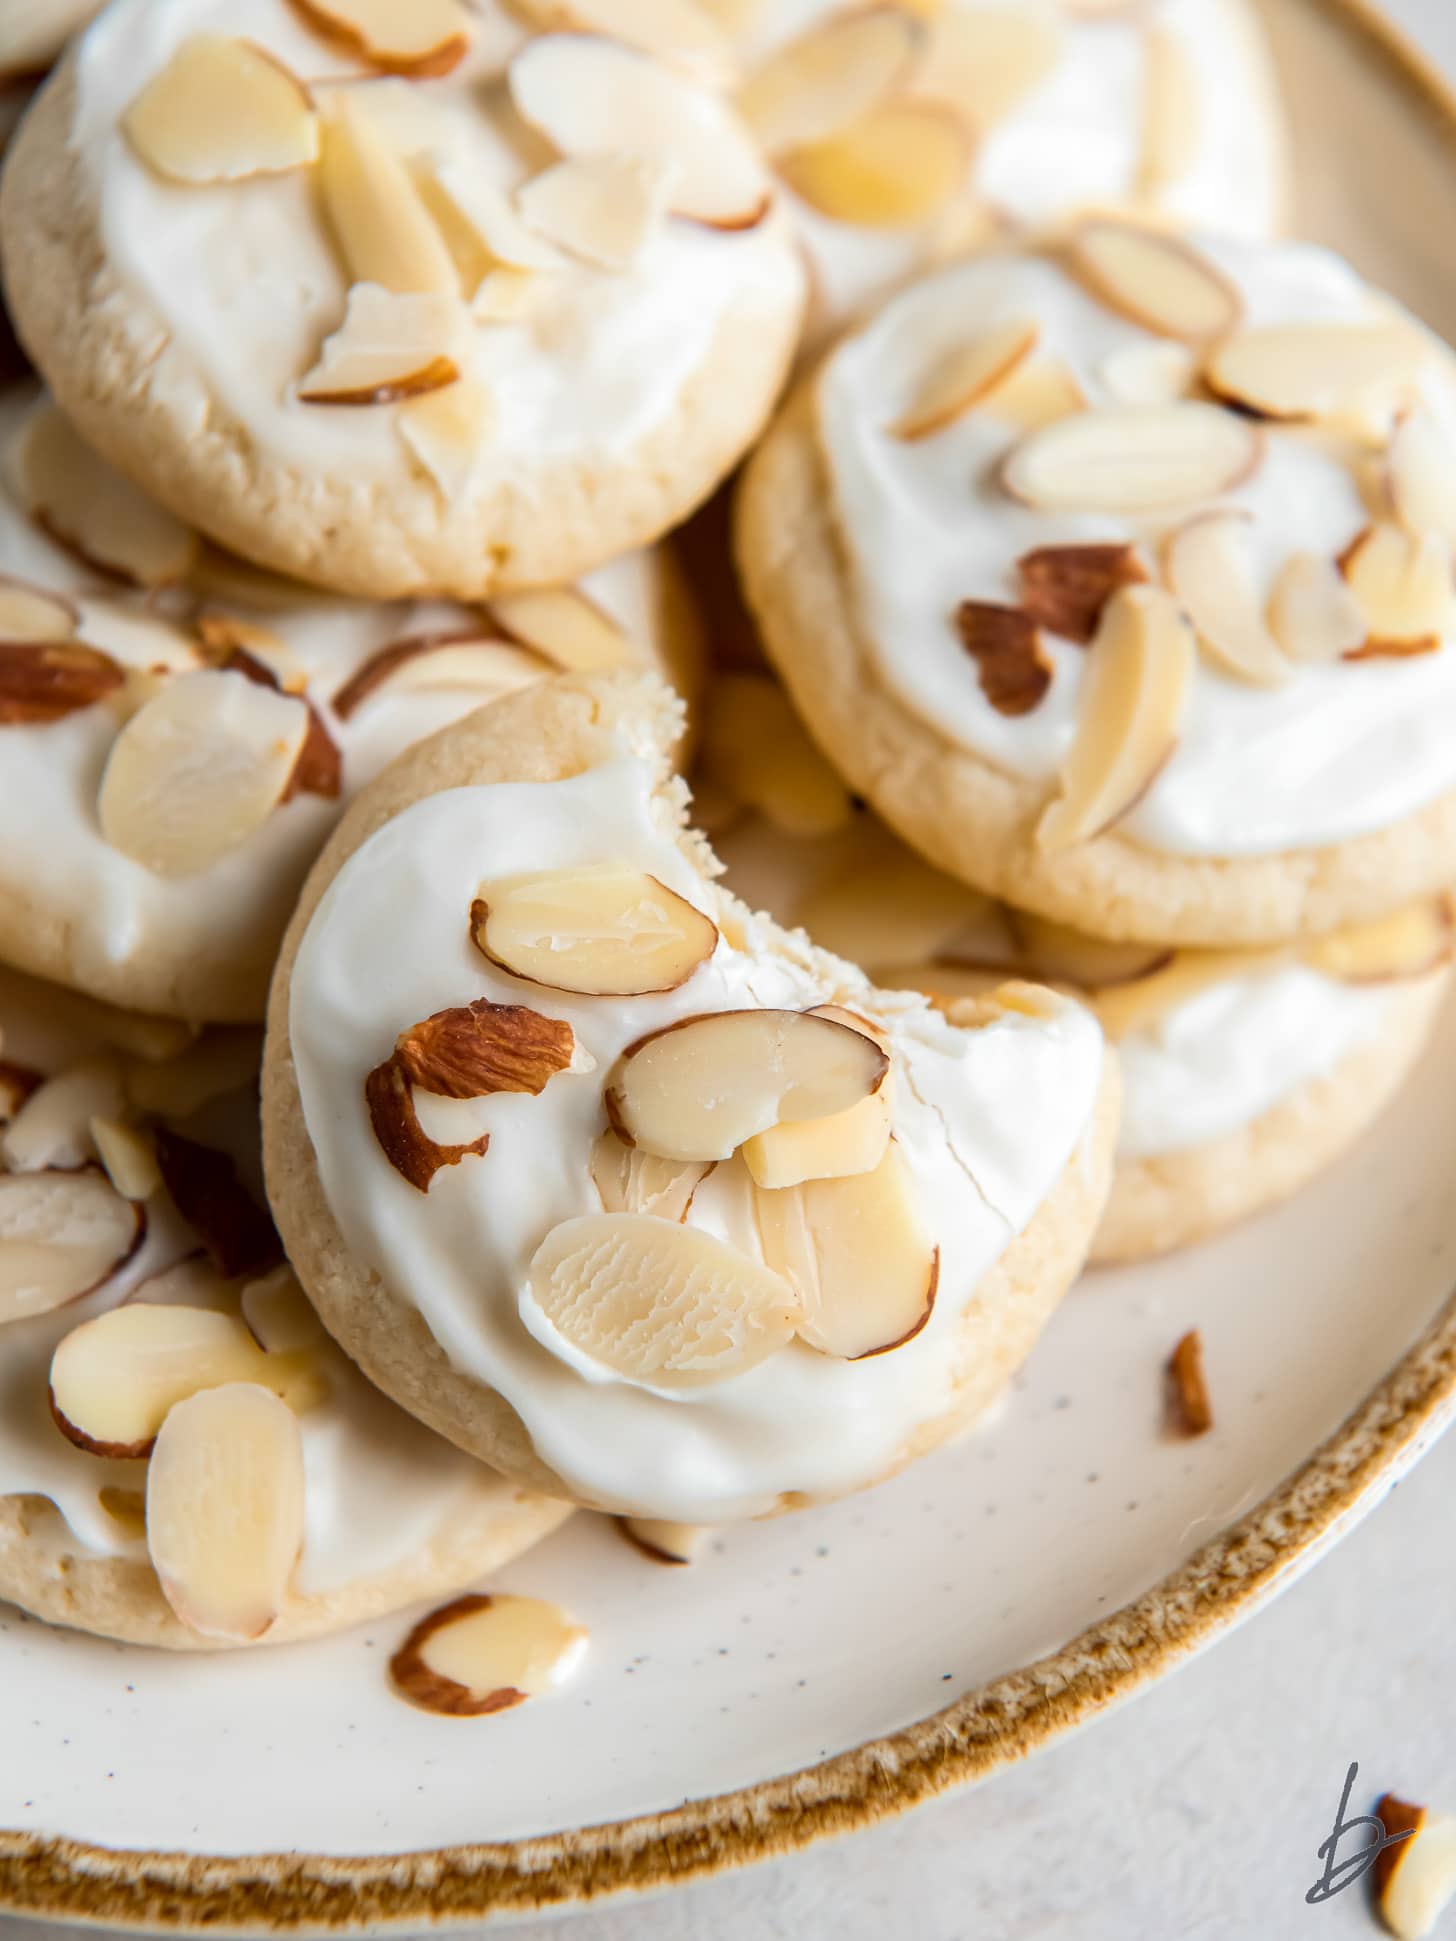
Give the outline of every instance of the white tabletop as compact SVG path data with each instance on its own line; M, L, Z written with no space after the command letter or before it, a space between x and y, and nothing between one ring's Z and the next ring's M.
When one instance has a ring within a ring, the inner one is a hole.
M1334 1555L1247 1627L1134 1704L1011 1774L872 1831L781 1862L642 1902L537 1925L531 1932L577 1941L877 1941L1133 1941L1212 1937L1227 1941L1330 1941L1376 1935L1364 1884L1315 1907L1303 1898L1322 1870L1315 1850L1331 1831L1348 1765L1360 1763L1350 1811L1366 1813L1384 1790L1456 1811L1456 1521L1456 1436L1451 1436ZM1386 0L1389 12L1456 77L1456 0ZM59 1941L68 1929L0 1920L0 1941ZM1456 1907L1439 1930L1456 1939Z

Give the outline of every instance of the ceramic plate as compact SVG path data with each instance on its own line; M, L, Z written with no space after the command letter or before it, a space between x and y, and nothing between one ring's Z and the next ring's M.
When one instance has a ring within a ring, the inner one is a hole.
M1146 1684L1247 1615L1335 1541L1439 1433L1456 1405L1456 1202L1448 1189L1456 1157L1455 1018L1396 1109L1343 1165L1288 1207L1172 1264L1092 1276L1071 1295L996 1423L882 1488L832 1509L732 1531L692 1570L673 1572L639 1558L603 1520L582 1517L495 1581L564 1602L593 1632L588 1667L564 1695L472 1724L421 1715L390 1695L383 1669L408 1615L324 1645L194 1661L111 1647L0 1614L0 1900L0 1908L121 1923L249 1929L481 1918L708 1871L858 1824L1000 1766ZM1456 334L1456 298L1442 258L1456 223L1456 106L1351 0L1268 0L1297 120L1304 229L1339 244L1448 334ZM1203 1331L1218 1428L1194 1445L1165 1437L1160 1372L1172 1342L1194 1324Z

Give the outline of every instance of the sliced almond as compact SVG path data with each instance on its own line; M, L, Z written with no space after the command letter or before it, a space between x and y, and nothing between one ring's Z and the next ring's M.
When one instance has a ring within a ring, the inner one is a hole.
M149 588L173 584L186 576L198 553L198 535L149 498L84 444L57 408L48 404L29 416L21 440L20 471L31 514L46 532L95 570Z
M122 126L133 148L149 166L170 180L196 185L243 180L312 165L319 153L319 123L306 87L272 55L250 41L197 33L183 42L162 69L153 76L122 116Z
M0 1325L47 1313L98 1288L136 1251L146 1231L143 1210L120 1196L101 1173L89 1170L0 1174Z
M1217 666L1240 679L1258 686L1273 687L1287 683L1294 671L1265 620L1263 606L1255 581L1248 537L1249 515L1241 511L1219 511L1200 516L1179 528L1167 541L1164 554L1168 584L1195 628L1201 646Z
M1182 505L1218 496L1249 477L1259 461L1262 446L1256 429L1229 411L1196 400L1155 407L1115 407L1062 418L1025 438L1008 454L1001 471L1004 488L1020 502L1045 511L1128 513L1170 512Z
M858 1177L874 1172L882 1161L891 1137L893 1118L888 1086L884 1087L841 1112L806 1121L782 1123L745 1141L741 1157L756 1185L766 1189L788 1189L809 1181Z
M853 809L844 782L810 739L777 682L760 674L739 673L719 676L703 721L703 763L708 774L745 805L756 810L786 834L807 837L830 834L848 825Z
M1183 1335L1178 1342L1168 1363L1169 1386L1175 1424L1179 1435L1194 1439L1210 1432L1213 1427L1213 1416L1204 1367L1201 1334L1195 1329Z
M1337 660L1361 647L1368 636L1365 616L1336 561L1326 556L1308 552L1292 555L1281 570L1268 602L1268 624L1282 651L1294 662L1317 665Z
M1102 359L1097 369L1100 382L1113 402L1126 405L1163 405L1187 398L1197 377L1197 362L1189 346L1170 340L1153 342L1141 341L1120 346Z
M455 264L405 165L351 99L342 96L324 125L318 179L324 210L352 282L378 285L389 292L458 296L459 280Z
M928 1239L910 1171L897 1145L891 1142L873 1171L844 1179L813 1180L781 1191L755 1191L754 1208L766 1262L790 1283L802 1306L799 1337L822 1353L851 1361L871 1357L904 1345L924 1328L934 1307L940 1252Z
M739 89L735 104L763 149L773 156L838 134L896 91L925 42L924 29L907 13L896 7L876 5L832 15L772 54Z
M1116 1043L1138 1032L1155 1029L1176 1010L1220 983L1254 977L1285 967L1292 960L1290 950L1279 948L1258 951L1218 950L1180 950L1142 976L1090 992L1090 1004L1108 1037Z
M45 588L5 575L0 575L0 642L30 645L66 641L74 638L81 624L80 609L70 600Z
M292 1267L285 1263L241 1290L240 1307L243 1320L260 1347L271 1355L313 1351L326 1343L327 1337L318 1316L304 1295Z
M394 1053L409 1083L434 1096L458 1100L478 1098L505 1091L538 1095L553 1076L571 1066L577 1049L571 1025L525 1007L479 999L465 1006L442 1010L399 1034Z
M1374 398L1387 398L1394 404L1417 379L1431 352L1413 324L1379 322L1265 326L1237 331L1213 349L1204 366L1204 379L1215 394L1258 416L1278 420L1333 418L1362 409Z
M1137 194L1154 205L1188 174L1200 150L1203 134L1203 90L1182 38L1172 30L1152 24L1143 33L1144 64L1140 153L1136 177Z
M557 666L571 672L597 672L641 662L643 655L636 645L599 606L574 587L523 591L494 599L488 613L509 638L543 655Z
M610 1127L598 1139L592 1148L591 1175L605 1213L640 1213L680 1223L686 1219L698 1186L713 1169L711 1162L685 1162L662 1159L639 1148L627 1146Z
M1006 914L1022 963L1037 976L1092 992L1144 978L1170 964L1173 952L1159 947L1097 939L1034 913L1016 910Z
M127 1101L134 1109L172 1120L184 1120L212 1102L242 1092L256 1092L263 1037L258 1027L213 1027L172 1056L164 1059L132 1057L124 1065L124 1088Z
M458 362L465 320L458 297L428 292L399 293L371 283L358 283L350 290L344 323L322 344L317 364L299 380L298 397L302 403L359 406L391 404L454 384L460 375Z
M527 315L540 294L541 280L536 273L503 266L487 273L478 286L471 301L471 315L476 322L514 322Z
M1035 357L1019 366L985 402L986 412L1028 434L1088 409L1088 400L1076 375L1063 361L1045 357Z
M1037 623L1021 609L988 602L963 601L955 612L955 624L962 645L977 665L980 687L992 707L1000 714L1015 718L1033 711L1044 698L1052 682L1052 667L1044 652Z
M1402 416L1390 444L1388 454L1388 477L1391 502L1401 524L1414 536L1436 535L1456 547L1456 452L1443 428L1429 411L1419 407Z
M389 1164L417 1191L428 1192L436 1173L471 1156L483 1156L489 1148L489 1133L467 1143L439 1143L424 1132L415 1109L410 1081L397 1058L392 1057L366 1075L364 1097L375 1138Z
M625 1538L641 1553L656 1562L674 1566L686 1566L697 1560L711 1535L710 1529L704 1526L660 1519L626 1516L618 1519L618 1526Z
M1103 302L1144 329L1190 344L1204 343L1233 331L1242 318L1242 298L1227 277L1196 246L1166 233L1108 219L1081 223L1069 244L1070 261L1078 276Z
M1435 650L1456 628L1456 577L1451 544L1434 533L1418 538L1391 523L1381 523L1367 529L1341 559L1340 568L1365 621L1367 641L1345 658L1365 658L1384 652L1410 653Z
M1386 1794L1377 1804L1376 1815L1384 1827L1387 1844L1375 1860L1372 1877L1381 1918L1398 1941L1421 1941L1432 1933L1456 1893L1456 1817L1440 1814Z
M482 173L460 161L432 156L415 164L415 185L455 259L465 294L475 297L487 275L501 266L525 272L550 272L561 268L565 260L554 244L524 221L511 197Z
M122 1066L114 1054L105 1052L79 1061L45 1080L31 1092L0 1137L0 1159L13 1172L82 1166L96 1156L89 1125L94 1117L118 1116L123 1110Z
M1456 950L1456 935L1450 902L1444 897L1413 904L1385 917L1324 935L1303 946L1300 956L1308 967L1330 977L1357 984L1382 983L1423 977L1450 962Z
M452 71L469 51L475 27L474 17L458 0L289 0L294 8L312 30L378 71L421 79L438 77Z
M677 67L709 85L722 85L731 79L734 65L731 44L723 28L697 0L523 0L525 11L535 26L546 31L576 31L607 35Z
M1060 796L1045 809L1037 828L1038 843L1053 850L1091 839L1112 826L1141 799L1173 752L1192 691L1198 657L1193 631L1174 601L1156 589L1132 587L1121 590L1108 604L1101 627L1091 648L1076 737L1061 767Z
M161 1180L153 1138L149 1132L120 1120L97 1117L90 1121L90 1135L104 1169L116 1191L129 1201L141 1202L150 1198L159 1188Z
M264 1388L237 1382L180 1400L161 1427L148 1470L146 1519L149 1556L167 1601L182 1622L199 1635L230 1643L252 1642L266 1634L287 1603L291 1579L305 1536L305 1475L301 1431L292 1410Z
M484 957L520 979L560 990L604 997L644 995L679 989L712 955L718 944L718 929L709 917L650 875L613 864L509 877L486 883L471 908L471 938Z
M557 1225L539 1247L530 1265L530 1292L549 1323L571 1348L627 1379L664 1390L700 1388L739 1376L789 1344L800 1316L793 1290L778 1274L702 1230L641 1214L586 1215Z
M209 608L198 613L193 622L207 665L253 672L264 683L292 693L301 693L308 684L307 670L287 642L273 630L229 612Z
M802 200L821 214L842 222L872 228L905 229L924 223L941 210L966 181L972 150L966 123L934 102L892 101L875 108L835 136L785 153L778 164L783 178Z
M382 688L395 692L419 688L463 688L494 696L535 682L547 671L542 662L534 655L490 635L473 632L422 634L391 643L371 656L332 698L332 711L342 720L348 720Z
M62 1338L52 1357L50 1379L52 1415L66 1438L88 1452L107 1457L140 1458L148 1454L169 1412L179 1403L207 1389L240 1382L261 1386L299 1410L315 1406L321 1397L318 1373L310 1355L266 1355L237 1316L213 1309L134 1300L86 1321Z
M929 369L908 408L888 428L889 435L910 443L940 432L989 397L1031 356L1039 340L1040 327L1034 319L1014 321L988 330L963 342Z
M1082 645L1090 644L1098 629L1107 601L1122 587L1146 582L1148 576L1133 544L1115 543L1046 546L1024 554L1018 562L1022 610L1033 622L1060 637Z
M181 1215L197 1231L218 1271L228 1278L265 1272L278 1262L283 1250L269 1214L255 1201L240 1180L230 1155L185 1137L166 1127L155 1127L153 1133L157 1160L165 1187Z
M934 97L969 118L978 134L984 135L1012 114L1055 69L1064 50L1064 33L1048 13L1020 11L1004 6L966 8L936 7L929 15L932 21L929 49L914 75L915 94Z
M663 215L670 173L656 160L631 155L566 158L528 181L517 194L517 206L524 221L539 235L582 260L608 270L625 270L637 259Z
M97 806L102 835L113 848L161 877L179 878L205 871L241 845L263 825L283 797L311 724L306 704L231 673L208 670L175 677L128 721L113 745L101 782Z
M118 692L124 684L124 671L108 654L74 641L51 641L28 644L0 641L0 726L45 726Z
M390 1675L399 1693L426 1711L453 1717L477 1717L499 1712L559 1687L572 1674L585 1649L589 1634L551 1603L523 1597L468 1594L442 1607L416 1625L390 1661Z
M464 378L419 395L403 405L395 421L401 437L447 500L455 501L465 494L487 448L496 413L494 394L481 379Z

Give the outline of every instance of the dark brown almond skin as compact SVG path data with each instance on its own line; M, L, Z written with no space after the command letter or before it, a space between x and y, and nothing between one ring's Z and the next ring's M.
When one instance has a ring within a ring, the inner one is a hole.
M1387 1838L1408 1832L1418 1834L1425 1818L1426 1810L1387 1792L1376 1805L1376 1816L1384 1825ZM1380 1851L1372 1867L1372 1887L1377 1903L1383 1900L1390 1881L1411 1843L1409 1839L1401 1839Z
M48 1401L52 1419L59 1432L72 1444L85 1452L102 1458L122 1460L142 1460L150 1456L156 1440L155 1435L133 1444L104 1442L93 1439L66 1418L57 1405L53 1390L48 1388Z
M512 1687L504 1687L487 1694L479 1694L429 1669L421 1654L429 1639L452 1622L475 1615L490 1608L494 1600L486 1594L466 1594L437 1609L416 1624L389 1662L390 1678L401 1695L420 1708L447 1717L481 1717L523 1704L528 1695Z
M77 641L0 642L0 725L45 725L92 705L121 688L125 672L108 654Z
M1022 610L1048 632L1080 645L1092 644L1108 600L1123 587L1146 582L1148 577L1132 545L1114 543L1042 547L1027 553L1018 561Z
M773 206L773 195L766 190L755 205L739 214L723 217L709 217L685 211L670 211L675 219L722 232L739 233L759 227L767 218Z
M876 1358L904 1346L917 1337L928 1323L934 1310L938 1289L941 1253L937 1246L933 1252L924 1309L919 1318L909 1330L893 1341L866 1351L849 1359L856 1361Z
M377 650L334 695L331 707L340 720L348 720L375 690L390 679L395 671L410 660L450 646L506 644L504 635L498 631L458 630L421 634L394 642Z
M1175 1426L1180 1434L1191 1439L1208 1433L1214 1426L1212 1408L1203 1365L1201 1334L1195 1329L1185 1334L1177 1344L1168 1365Z
M981 688L992 708L1009 717L1025 716L1041 704L1051 684L1053 669L1043 653L1038 624L1022 609L988 602L966 601L956 610L955 623L962 644L977 665Z
M154 1128L156 1156L164 1185L181 1215L194 1227L219 1271L228 1278L265 1272L283 1259L283 1248L271 1218L255 1201L239 1179L230 1155L186 1138L164 1126Z
M280 800L283 804L306 792L328 799L337 799L342 789L342 757L315 706L302 695L309 717L306 735ZM283 689L275 671L242 644L230 645L220 671L237 672L254 683L282 693ZM215 642L227 640L227 622L213 622ZM207 630L204 625L203 636L207 642Z
M1346 652L1341 658L1346 662L1358 662L1384 658L1411 658L1435 652L1442 646L1439 636L1429 635L1406 640L1370 638L1358 648Z
M443 388L459 378L459 368L449 357L439 356L417 370L402 377L375 386L334 391L299 392L299 401L306 404L329 406L367 406L388 405Z
M367 1074L364 1086L365 1099L375 1137L389 1164L415 1189L426 1194L435 1175L441 1168L457 1164L469 1156L484 1156L490 1144L488 1133L468 1144L439 1144L423 1131L414 1105L410 1079L397 1054Z
M395 74L417 79L438 78L451 72L466 55L470 40L463 34L454 36L440 45L409 58L384 56L372 50L364 36L347 21L338 19L325 4L313 4L313 0L290 0L293 9L310 30L382 73Z
M530 1008L478 999L466 1006L442 1010L400 1034L394 1055L410 1083L433 1095L454 1099L478 1098L505 1091L538 1095L551 1078L571 1064L575 1049L574 1031L565 1021L548 1018Z

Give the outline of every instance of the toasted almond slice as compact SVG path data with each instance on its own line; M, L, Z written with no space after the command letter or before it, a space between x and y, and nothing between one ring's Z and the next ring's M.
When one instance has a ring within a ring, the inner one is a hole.
M809 1181L848 1178L872 1173L881 1164L891 1137L893 1118L888 1084L839 1113L805 1121L782 1123L745 1141L742 1150L743 1161L757 1186L767 1189L788 1189Z
M764 150L772 156L835 136L890 96L903 81L925 41L924 29L908 14L897 7L878 5L832 15L772 54L738 90L736 106Z
M1044 698L1052 682L1052 668L1043 651L1039 628L1031 616L1020 609L989 602L963 601L955 612L955 625L962 645L977 665L980 687L991 707L1004 716L1017 717L1033 711Z
M1152 342L1138 342L1118 347L1101 360L1097 374L1110 399L1117 404L1153 406L1173 403L1187 397L1197 377L1197 362L1190 347L1172 340Z
M796 920L819 946L871 970L898 961L913 963L933 958L980 919L994 921L998 906L905 850L880 862L857 863L813 890L796 912Z
M1064 34L1049 14L1017 11L1008 6L965 8L939 7L934 13L929 47L913 78L916 95L936 98L970 119L978 133L984 135L1016 111L1023 101L1053 72L1063 52Z
M1192 690L1197 658L1194 633L1176 604L1165 594L1153 588L1133 587L1120 590L1108 604L1090 656L1076 737L1061 767L1061 793L1043 813L1036 833L1039 844L1053 850L1091 839L1116 823L1142 798L1174 750Z
M641 650L598 605L574 587L519 592L498 597L489 608L490 616L509 638L543 655L559 667L574 672L597 672L642 661Z
M1090 994L1090 1004L1108 1036L1117 1042L1139 1031L1155 1029L1174 1011L1216 985L1230 980L1257 977L1288 966L1293 954L1283 947L1264 950L1179 950L1142 977L1102 987Z
M262 1278L252 1282L241 1291L240 1306L243 1321L260 1347L269 1354L289 1354L315 1350L327 1342L324 1328L302 1290L292 1267L284 1263Z
M396 420L401 437L447 499L456 500L464 494L489 443L496 416L495 398L487 385L480 379L464 378L406 403Z
M938 1278L939 1250L929 1242L910 1171L896 1144L890 1142L874 1170L847 1179L820 1179L778 1191L755 1190L754 1209L766 1262L791 1284L803 1308L799 1337L820 1352L848 1360L868 1358L902 1346L920 1332L932 1313Z
M372 283L357 283L349 293L344 321L323 343L317 364L298 382L299 401L310 404L367 405L390 404L455 383L460 374L458 362L466 319L458 297L426 292L399 293Z
M1250 515L1241 511L1215 511L1193 519L1173 533L1165 545L1165 564L1169 586L1191 620L1203 649L1220 668L1251 684L1270 688L1286 683L1294 671L1267 625L1254 576L1247 536Z
M880 1088L890 1064L883 1050L861 1031L807 1012L765 1009L718 1012L682 1020L637 1042L624 1053L606 1094L607 1114L621 1138L665 1158L688 1160L725 1160L748 1139L781 1123L816 1119L843 1112Z
M294 8L312 30L378 71L421 79L438 77L452 71L469 51L475 24L471 13L457 0L290 0Z
M912 443L939 432L984 401L1024 363L1039 342L1040 326L1034 319L1023 319L992 328L965 341L931 367L906 410L888 428L889 435Z
M796 195L819 213L842 222L870 228L904 229L929 221L966 182L972 149L966 125L959 117L934 102L890 101L874 109L836 135L783 154L779 170Z
M608 864L515 876L486 883L471 908L471 938L484 957L516 977L559 990L598 996L636 996L676 990L697 972L717 948L718 930L710 918L652 876L623 867Z
M415 688L465 688L490 696L511 691L539 680L548 670L538 656L486 633L442 633L423 634L391 643L371 656L333 697L332 708L341 721L350 719L383 686L394 692Z
M115 1189L127 1200L139 1202L149 1199L160 1187L161 1179L153 1138L149 1132L120 1120L96 1117L90 1121L90 1136L105 1171Z
M743 803L756 810L786 834L807 837L829 834L848 825L853 810L846 786L808 736L778 684L762 674L722 674L715 683L703 726L703 760L706 771Z
M410 1079L398 1056L393 1056L365 1076L364 1097L375 1139L389 1164L416 1190L427 1194L437 1171L458 1164L467 1157L485 1155L490 1143L488 1132L467 1143L439 1143L424 1132L415 1107Z
M130 1258L140 1244L147 1226L142 1208L121 1197L99 1171L64 1171L0 1174L0 1325L47 1313L94 1290Z
M534 24L543 31L574 31L606 35L664 61L708 85L723 86L732 80L735 65L730 41L724 29L697 0L524 0L525 11Z
M645 1215L624 1213L581 1216L553 1228L536 1252L529 1269L530 1293L551 1327L574 1350L631 1381L666 1390L703 1387L739 1376L788 1344L799 1319L799 1306L788 1283L778 1274L703 1230Z
M1222 272L1193 245L1171 235L1132 224L1103 219L1083 222L1074 233L1069 248L1071 265L1098 298L1146 330L1190 344L1204 343L1232 331L1242 319L1243 303L1238 291Z
M1302 947L1303 963L1322 974L1350 983L1381 983L1420 978L1449 963L1456 952L1456 933L1449 899L1441 897L1413 904L1385 917L1360 925L1350 926L1318 938Z
M561 269L565 259L555 245L524 220L508 193L479 172L458 160L430 156L417 163L413 180L455 259L465 293L475 296L484 278L499 266L542 274Z
M214 1309L133 1300L83 1323L64 1337L55 1350L50 1369L51 1408L58 1427L79 1448L107 1457L138 1458L147 1455L171 1409L190 1396L225 1384L243 1382L261 1386L299 1410L315 1406L322 1395L317 1370L310 1355L266 1355L237 1316Z
M1456 1893L1456 1817L1440 1814L1386 1794L1375 1809L1389 1842L1376 1858L1372 1875L1381 1918L1398 1941L1421 1941L1432 1933Z
M547 1693L563 1684L579 1663L588 1642L587 1630L571 1622L556 1605L526 1597L471 1594L455 1599L416 1624L390 1662L390 1675L399 1693L424 1710L451 1717L484 1717Z
M1039 356L1019 366L985 402L984 409L999 420L1005 420L1026 435L1088 409L1088 400L1076 376L1063 361Z
M1134 545L1115 543L1040 547L1022 556L1018 563L1022 609L1032 622L1063 638L1086 646L1095 636L1108 600L1122 587L1146 582L1148 577Z
M199 613L194 622L203 657L210 667L246 672L264 684L292 693L301 693L307 685L307 670L287 643L272 630L232 614L213 610Z
M698 1187L713 1169L712 1162L684 1162L668 1160L626 1145L610 1127L599 1136L592 1149L591 1174L605 1213L640 1213L678 1222L685 1221Z
M455 263L402 159L388 146L354 101L342 95L324 124L318 179L324 209L350 279L400 294L429 293L444 296L458 296L459 280Z
M580 259L607 270L625 270L636 260L663 216L670 173L659 161L642 157L603 155L564 159L528 181L517 194L517 206L524 221L539 235Z
M1450 543L1435 533L1416 538L1393 524L1383 523L1368 528L1340 560L1341 570L1366 623L1368 640L1346 658L1362 658L1381 651L1432 651L1456 629L1456 578L1453 574L1453 552Z
M1360 410L1374 397L1395 401L1415 382L1431 351L1414 324L1383 320L1374 322L1268 326L1238 330L1214 348L1204 364L1204 380L1216 395L1262 417L1278 420L1325 419Z
M31 644L0 642L0 726L47 725L121 691L126 677L122 668L106 654L75 641L48 641Z
M240 1180L230 1155L159 1126L153 1132L158 1163L165 1187L181 1215L197 1231L218 1271L227 1278L264 1272L277 1263L283 1250L270 1216L260 1207Z
M1178 1433L1187 1438L1194 1438L1209 1433L1213 1427L1213 1416L1204 1367L1201 1334L1196 1328L1184 1334L1177 1343L1168 1365L1171 1399Z
M237 1093L256 1089L262 1049L262 1030L257 1027L213 1027L166 1059L130 1057L123 1068L126 1100L134 1109L172 1120L184 1120L210 1103Z
M1001 470L1004 488L1020 502L1045 511L1135 513L1171 511L1182 505L1217 496L1249 477L1262 452L1258 431L1233 413L1203 402L1185 401L1159 407L1116 407L1063 418L1024 438L1008 455Z
M635 50L601 37L559 34L537 37L518 53L508 69L511 95L519 114L565 157L617 154L656 160L672 168L671 210L706 222L731 226L761 212L769 185L756 149L726 106Z
M172 180L197 185L238 181L312 165L319 153L319 124L307 89L275 57L250 41L203 33L187 38L126 109L121 124L133 148L152 169Z
M642 1554L661 1564L684 1567L698 1559L711 1534L709 1527L667 1520L627 1516L618 1519L618 1526L625 1538Z
M82 1060L43 1081L28 1097L0 1137L0 1158L8 1169L18 1172L81 1166L97 1156L89 1127L93 1117L119 1116L123 1109L122 1066L114 1053L104 1052Z
M551 1078L572 1065L577 1050L571 1025L522 1006L478 999L465 1006L443 1009L399 1034L394 1053L408 1082L433 1096L458 1100L481 1098L500 1092L540 1093Z
M148 588L169 585L185 577L198 553L197 535L145 495L83 443L55 405L45 405L28 418L21 440L20 472L32 515L49 535L96 570Z
M102 780L98 803L101 832L111 847L160 876L174 878L196 874L211 867L257 832L282 798L310 727L305 703L228 672L202 671L173 678L131 718L113 745Z
M1428 410L1420 406L1403 416L1390 443L1388 454L1388 477L1391 502L1401 523L1414 536L1433 534L1456 546L1456 452L1442 427Z
M1006 916L1020 957L1029 971L1042 978L1071 984L1084 991L1094 991L1142 979L1170 964L1173 952L1157 947L1098 939L1030 912L1009 909Z
M146 1517L149 1556L163 1592L176 1615L196 1634L230 1643L252 1642L267 1633L287 1602L290 1582L305 1535L305 1476L301 1431L292 1410L263 1387L233 1382L180 1400L162 1424L148 1471Z
M71 600L47 589L7 575L0 575L0 642L31 645L73 640L81 624L80 610Z
M1143 32L1144 64L1140 154L1135 184L1139 197L1155 204L1188 174L1199 152L1203 129L1202 89L1181 36L1154 24Z
M1268 609L1268 625L1283 652L1294 662L1312 664L1334 661L1357 650L1368 637L1364 614L1336 561L1327 556L1306 552L1290 556L1273 587Z

